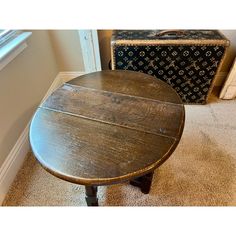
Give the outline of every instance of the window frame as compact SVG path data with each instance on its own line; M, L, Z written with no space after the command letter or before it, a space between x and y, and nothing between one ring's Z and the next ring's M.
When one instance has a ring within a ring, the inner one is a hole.
M31 36L32 32L24 32L20 30L2 30L4 31L0 31L0 41L0 71L9 63L19 54L27 47L26 40L27 39Z
M17 33L17 30L2 30L4 31L0 32L0 47L1 47L5 44L10 40L14 38L12 37L15 37Z

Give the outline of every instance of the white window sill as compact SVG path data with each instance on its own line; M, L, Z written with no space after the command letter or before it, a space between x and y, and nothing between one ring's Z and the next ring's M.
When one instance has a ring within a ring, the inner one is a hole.
M10 62L27 47L27 45L25 41L30 37L32 33L30 32L24 32L18 35L18 36L7 43L7 44L0 48L0 71Z

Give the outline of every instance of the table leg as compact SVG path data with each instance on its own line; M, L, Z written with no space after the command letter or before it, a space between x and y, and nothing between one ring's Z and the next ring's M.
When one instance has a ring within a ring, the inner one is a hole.
M147 194L151 191L150 190L152 182L153 174L155 172L150 172L152 173L149 173L145 175L132 180L130 182L131 185L136 186L140 188L142 193Z
M97 191L97 186L85 186L86 194L86 199L85 197L87 204L87 206L98 206Z

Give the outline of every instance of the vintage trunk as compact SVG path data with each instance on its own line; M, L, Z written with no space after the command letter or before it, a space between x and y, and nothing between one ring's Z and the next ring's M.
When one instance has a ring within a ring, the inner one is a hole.
M167 30L163 31L159 30L114 30L111 41L112 69L130 70L144 72L164 81L173 87L178 93L184 103L189 103L202 104L206 103L208 97L213 87L214 81L224 57L226 49L229 45L229 41L221 33L216 30Z

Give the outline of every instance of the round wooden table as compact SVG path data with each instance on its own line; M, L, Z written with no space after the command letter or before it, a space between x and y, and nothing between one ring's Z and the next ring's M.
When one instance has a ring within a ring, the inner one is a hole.
M73 183L85 185L87 205L98 206L97 193L97 186L113 184L121 182L128 181L133 185L140 187L143 193L148 193L151 185L153 172L160 165L172 154L179 142L184 128L185 112L182 102L175 90L165 83L149 75L137 72L117 70L118 71L102 71L84 75L76 78L66 83L51 94L48 98L37 110L32 120L29 134L32 150L36 158L43 167L54 176Z

